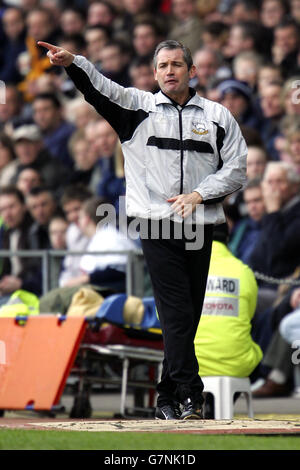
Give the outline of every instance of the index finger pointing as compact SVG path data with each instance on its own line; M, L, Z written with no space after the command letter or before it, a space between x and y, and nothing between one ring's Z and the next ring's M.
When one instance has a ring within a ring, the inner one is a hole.
M58 51L59 48L56 46L46 42L40 41L38 41L37 44L48 49L52 52L54 53Z

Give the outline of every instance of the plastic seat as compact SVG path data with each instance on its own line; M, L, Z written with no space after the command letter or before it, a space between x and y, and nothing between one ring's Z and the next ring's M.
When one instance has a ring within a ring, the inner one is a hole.
M227 419L233 419L234 404L233 400L235 392L241 392L245 394L248 410L248 415L251 419L254 417L250 382L249 378L240 378L225 376L206 376L208 377L201 377L204 385L204 392L210 392L214 397L214 411L215 415L214 418L218 420Z

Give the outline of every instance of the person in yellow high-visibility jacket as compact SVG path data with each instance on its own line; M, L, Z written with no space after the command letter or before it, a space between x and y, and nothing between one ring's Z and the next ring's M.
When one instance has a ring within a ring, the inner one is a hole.
M211 259L204 303L201 318L194 342L195 350L199 365L199 375L204 376L223 376L248 377L260 362L263 354L258 344L253 341L251 335L251 320L255 312L258 289L253 271L230 252L226 245L227 241L227 227L223 224L215 228Z

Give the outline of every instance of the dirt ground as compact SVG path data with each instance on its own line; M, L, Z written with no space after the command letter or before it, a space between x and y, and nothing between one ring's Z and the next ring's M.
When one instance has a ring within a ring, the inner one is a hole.
M62 420L56 419L49 421L45 419L7 418L2 418L0 422L0 430L4 428L19 429L28 429L74 431L84 431L95 432L103 431L126 432L152 432L181 433L204 434L285 434L300 434L300 418L285 420L244 419L222 420L201 420L179 421L161 421L149 419L133 420L105 420L101 419L97 420L93 419L89 420L67 419Z

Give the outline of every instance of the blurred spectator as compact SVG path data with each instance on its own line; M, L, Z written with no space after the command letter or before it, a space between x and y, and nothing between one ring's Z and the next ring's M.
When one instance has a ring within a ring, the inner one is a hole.
M191 84L194 88L198 85L206 88L211 78L215 77L217 71L221 65L221 55L216 51L203 47L195 51L193 58L193 61L196 68L195 77L191 80Z
M166 38L179 41L189 48L192 54L200 47L202 46L202 40L203 24L199 16L197 9L197 0L172 0L171 2L174 21L173 25Z
M136 88L146 91L149 91L153 93L158 91L158 86L154 76L153 69L153 65L152 60L141 58L134 60L131 64L129 71L131 81L131 85Z
M99 65L101 55L101 51L104 46L109 42L111 38L111 34L109 30L104 26L95 25L97 26L89 26L85 31L84 35L87 46L87 58L96 65Z
M48 228L48 234L50 242L50 246L52 250L66 250L66 236L68 225L68 223L63 214L57 213L51 219ZM53 289L58 287L58 280L62 269L63 263L62 258L54 256L56 257L51 257L50 274L50 288Z
M16 65L19 54L26 50L25 38L26 36L24 15L21 9L14 7L6 9L2 17L3 28L6 36L1 55L0 76L0 80L13 83L18 83L22 78Z
M86 20L84 12L82 10L75 7L70 7L63 10L60 16L60 26L63 33L65 35L81 34L84 30L86 24Z
M14 127L23 123L26 118L23 115L23 99L22 94L18 91L17 86L8 83L6 86L6 99L4 104L0 104L0 128L6 131L7 129L11 132Z
M2 133L0 136L0 188L6 186L10 184L17 170L17 160L12 140L6 134Z
M69 155L68 146L68 141L75 129L74 125L65 120L63 116L63 108L61 103L55 94L47 93L36 95L33 102L33 117L36 124L39 128L42 134L44 144L48 151L64 165L69 168L73 168L73 161Z
M294 74L297 67L297 60L300 42L300 25L293 19L287 17L282 20L282 22L277 25L274 30L274 40L272 48L272 59L275 64L280 65L283 77L286 78Z
M262 231L258 242L249 260L249 265L252 269L268 276L279 278L284 278L292 274L296 267L300 265L300 198L299 194L300 182L300 177L295 170L294 165L284 162L268 162L265 172L262 185L264 202L266 210L266 214L262 221ZM259 297L263 303L260 311L266 310L275 299L277 285L264 281L259 281Z
M205 47L218 52L221 53L224 47L228 40L229 32L229 26L222 22L212 22L204 25L203 28L202 39L204 47Z
M258 79L257 83L258 93L260 94L264 87L267 85L275 83L281 84L283 83L283 79L280 67L270 62L271 63L264 64L259 67L258 74Z
M52 250L66 250L66 235L68 227L68 223L66 219L63 214L54 214L50 221L48 226L50 243Z
M228 60L232 60L237 55L242 52L251 51L258 53L265 57L268 57L270 53L271 40L268 36L264 28L258 23L251 21L241 21L243 22L234 23L230 29L228 43L223 49L223 53Z
M231 11L232 22L235 23L243 21L250 21L259 22L260 8L260 2L256 0L241 0L234 2Z
M57 206L53 193L44 187L33 187L26 196L26 205L32 217L33 221L29 234L31 239L31 248L40 250L41 249L50 249L50 242L48 234L48 226L50 221L56 210Z
M267 164L268 158L267 152L261 147L251 145L248 146L247 165L247 180L251 180L255 178L262 178Z
M235 57L232 64L233 70L233 74L236 79L247 83L253 92L255 92L258 78L258 74L260 66L262 63L262 59L260 55L253 52L242 52Z
M26 45L27 47L27 55L21 59L27 61L20 67L23 67L25 76L24 80L20 83L19 87L23 94L26 101L31 101L36 93L35 82L39 76L50 69L54 69L46 54L47 52L44 48L37 45L37 40L42 40L51 43L57 43L58 37L57 26L54 21L51 12L45 8L41 7L37 7L28 12L26 19L27 31Z
M99 120L99 115L93 106L86 102L83 97L80 96L76 98L69 101L65 106L65 115L67 120L75 125L77 129L85 129L87 125L91 122Z
M40 173L34 168L30 166L25 166L24 169L19 172L17 177L16 186L23 194L26 197L28 193L29 193L31 189L40 186L42 186L43 182Z
M260 18L261 23L266 27L271 29L277 26L288 12L288 4L286 0L263 0L261 5Z
M300 75L289 78L284 84L282 91L282 101L284 108L285 113L290 116L300 115Z
M272 160L279 160L279 154L276 145L276 138L280 136L280 120L282 119L284 112L281 96L281 85L276 83L274 84L270 84L263 87L260 93L260 104L264 120L260 131L263 139L266 144L266 149Z
M99 255L89 254L83 255L80 262L81 275L68 281L66 285L71 287L84 284L90 283L102 286L106 285L113 287L117 284L120 290L125 290L125 283L127 255L115 254L101 255L101 253L112 251L123 251L134 250L135 246L132 241L121 234L117 230L113 225L107 223L102 225L98 224L107 216L101 216L97 215L101 204L107 202L102 198L94 197L84 202L80 211L79 220L79 225L81 230L89 239L89 243L87 247L87 252L99 251Z
M293 18L297 21L300 22L300 0L290 0L290 13Z
M75 33L71 34L61 35L59 40L58 42L58 46L63 48L74 54L83 55L87 56L87 44L84 37L81 33Z
M0 189L0 214L5 225L0 228L4 231L1 237L1 249L5 249L14 251L30 249L31 243L29 233L32 222L32 219L27 211L22 193L13 186L7 186ZM41 293L41 276L37 259L29 257L23 258L16 256L9 258L3 258L1 265L0 292L0 304L4 304L15 290L22 289L32 292L38 295Z
M121 85L126 87L130 86L130 80L128 72L128 66L129 58L127 54L124 50L122 45L116 41L110 41L103 46L100 55L100 65L101 73L107 77Z
M79 185L75 185L73 186L68 186L65 190L60 201L60 204L64 212L69 225L66 234L66 244L68 251L84 251L88 245L89 239L84 235L82 233L79 228L79 216L80 210L84 202L92 196L91 192L83 186ZM78 276L80 274L79 265L81 256L70 255L65 257L62 270L59 279L59 286L63 287L68 280Z
M134 25L133 32L133 43L134 53L136 57L152 59L155 49L158 44L162 38L160 30L155 22L154 18L143 20L141 20Z
M117 147L118 137L114 130L106 120L102 119L88 125L85 131L85 134L89 144L89 151L95 154L97 158L97 163L96 163L98 174L98 182L101 183L101 180L113 171L114 165L114 155Z
M232 114L239 123L253 128L260 129L261 121L258 111L255 107L253 102L251 88L246 83L233 79L222 81L218 87L220 94L220 101Z
M80 129L73 134L69 141L69 145L70 153L74 161L74 170L71 179L71 184L81 183L91 190L91 192L95 195L101 174L97 165L98 157L97 153L90 149L89 144L84 129Z
M16 129L13 134L13 139L15 143L15 151L17 156L18 162L17 174L15 180L17 179L19 172L29 165L36 169L40 174L45 184L51 189L58 193L59 193L68 180L68 170L56 158L52 157L42 143L42 137L36 125L25 125Z
M125 208L120 205L120 196L125 196L125 183L124 161L124 157L120 143L120 141L118 140L114 150L113 159L113 167L108 171L104 175L99 183L98 183L96 191L97 195L106 198L111 201L115 208L117 213L123 209L125 214Z
M115 19L117 15L117 11L111 2L103 0L93 0L88 7L87 20L87 25L92 26L99 25L107 27L112 27Z
M258 241L261 230L261 222L265 212L265 208L260 179L256 178L257 179L249 180L243 192L243 196L247 211L248 216L240 221L234 228L234 230L231 234L229 246L231 252L245 263L248 264L248 261Z
M290 129L287 134L287 150L292 162L295 166L297 170L298 174L300 174L300 114L294 125Z
M158 9L153 0L122 0L122 15L118 19L117 26L115 21L115 28L114 36L116 39L121 41L128 46L132 41L132 33L134 25L138 19L142 18L149 15L159 17L159 16L163 17L163 14L158 15Z

